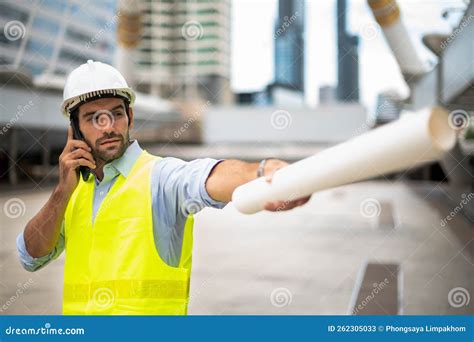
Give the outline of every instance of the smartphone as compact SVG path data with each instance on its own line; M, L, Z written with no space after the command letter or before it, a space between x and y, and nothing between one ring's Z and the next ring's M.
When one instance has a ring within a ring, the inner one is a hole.
M72 118L70 122L73 132L73 138L76 140L80 140L85 141L85 140L82 134L79 129L73 121ZM83 180L86 181L87 181L91 172L90 168L89 168L85 166L80 166L79 168L79 172L81 175Z

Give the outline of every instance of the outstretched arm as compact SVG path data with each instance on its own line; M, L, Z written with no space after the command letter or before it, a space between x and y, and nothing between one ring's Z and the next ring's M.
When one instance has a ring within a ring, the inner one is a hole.
M233 191L239 186L257 178L257 173L260 163L250 163L238 160L225 160L216 165L206 181L206 189L209 195L215 200L223 202L231 202ZM272 211L288 210L306 203L310 197L303 198L292 201L279 201L267 203L264 209ZM263 173L267 181L271 183L273 173L277 170L288 165L286 162L276 159L268 159L264 166Z

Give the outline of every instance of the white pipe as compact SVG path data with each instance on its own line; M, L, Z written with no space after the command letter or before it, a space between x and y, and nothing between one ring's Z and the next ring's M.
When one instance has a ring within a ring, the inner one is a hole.
M391 25L386 27L382 26L383 32L388 43L403 74L408 75L417 75L425 73L428 71L427 65L422 61L410 37L406 27L400 19Z
M408 77L425 73L428 71L427 66L420 57L413 43L409 33L400 15L400 10L396 0L368 0L368 3L371 8L375 18L382 30L389 46L403 74Z
M449 124L447 112L439 107L425 110L409 117L404 117L395 122L388 124L328 149L276 171L270 184L262 177L238 187L233 194L232 200L236 208L242 213L251 214L263 210L265 203L272 201L289 201L306 196L318 191L417 166L426 162L440 159L446 151L450 150L455 145L456 134Z

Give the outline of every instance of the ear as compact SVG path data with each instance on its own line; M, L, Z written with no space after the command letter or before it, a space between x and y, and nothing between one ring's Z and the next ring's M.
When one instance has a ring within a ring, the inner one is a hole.
M133 128L134 121L133 118L134 120L134 115L133 108L130 107L129 109L129 113L128 117L129 121L129 127L130 129Z

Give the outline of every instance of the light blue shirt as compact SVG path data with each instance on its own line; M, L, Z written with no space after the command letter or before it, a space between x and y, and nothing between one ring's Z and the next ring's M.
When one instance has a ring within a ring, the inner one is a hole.
M153 223L155 245L160 256L168 265L176 267L179 263L183 239L184 225L188 214L193 214L206 207L223 208L226 203L216 201L211 198L204 187L211 170L221 161L209 158L199 159L188 162L173 157L166 157L156 162L152 170L151 180ZM96 177L93 203L93 220L103 200L120 173L126 178L143 150L135 140L127 149L123 156L104 166L104 176L101 182ZM32 257L26 250L23 233L17 237L17 247L22 265L27 271L36 271L58 257L64 250L65 239L64 234L64 220L63 222L60 235L54 250L49 254L39 258Z

